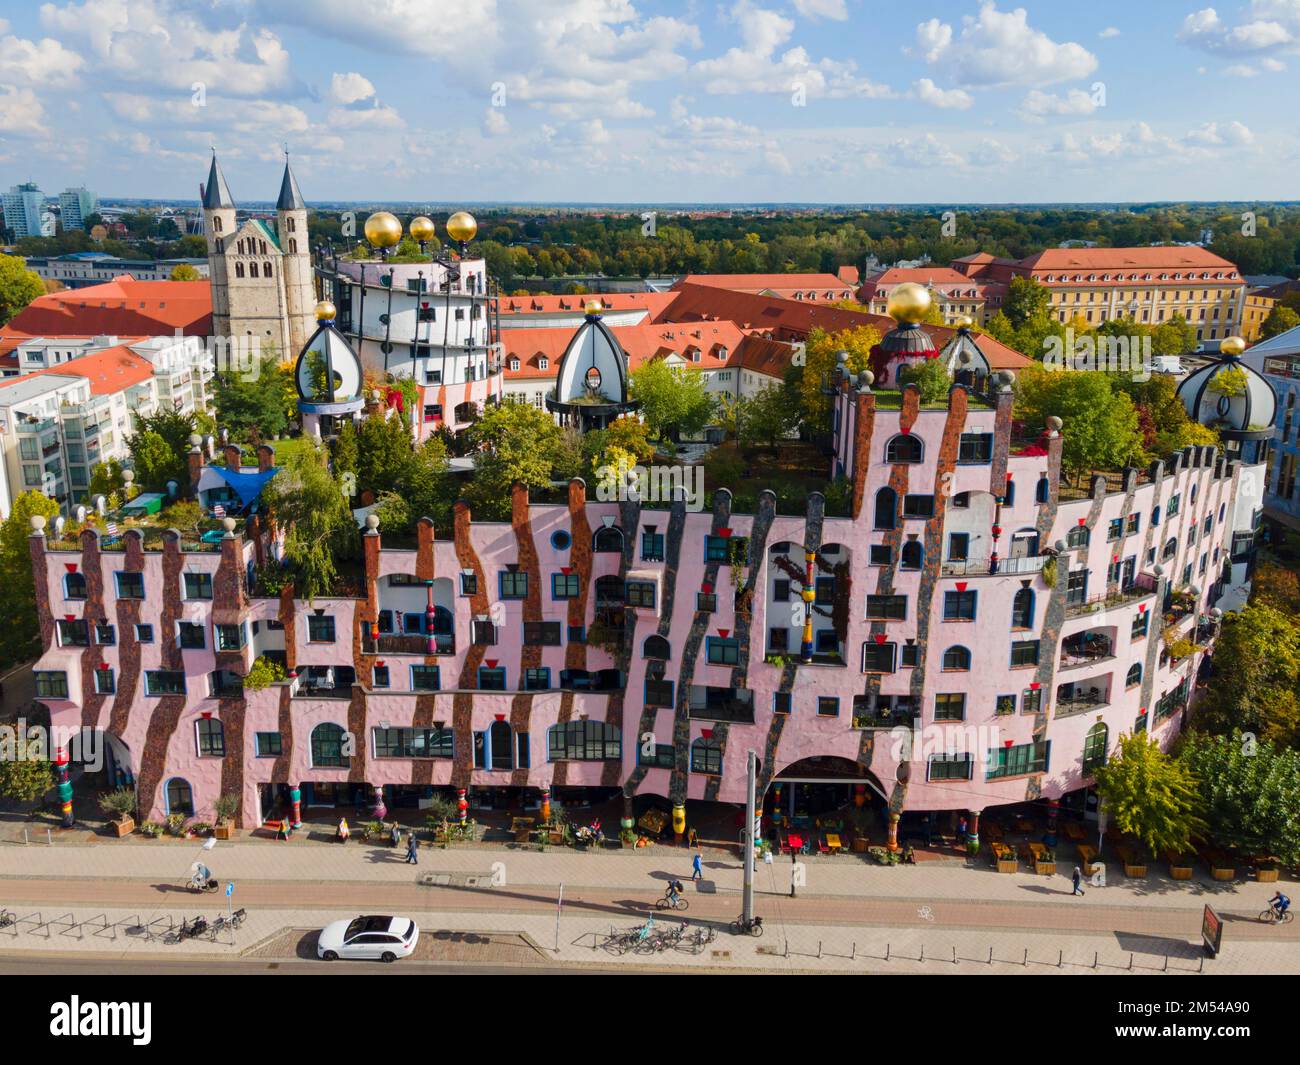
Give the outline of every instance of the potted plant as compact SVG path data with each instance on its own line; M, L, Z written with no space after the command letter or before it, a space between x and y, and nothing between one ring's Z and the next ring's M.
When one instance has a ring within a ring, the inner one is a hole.
M1146 876L1148 871L1145 859L1137 853L1132 844L1124 843L1117 849L1123 865L1125 875L1131 878L1142 878Z
M214 805L216 818L216 824L213 829L213 836L220 840L227 840L232 839L235 827L234 820L240 806L240 797L232 792L219 796Z
M1171 852L1166 856L1169 866L1170 879L1177 880L1191 880L1193 875L1193 864L1191 856L1184 854Z
M206 838L212 831L213 827L210 823L196 820L188 823L185 827L185 833L188 838Z
M1013 850L1005 844L995 842L991 844L997 873L1011 874L1018 871L1018 860Z
M172 836L177 837L183 836L186 818L184 814L179 813L175 813L168 816L165 823L167 833Z
M135 827L135 816L137 800L134 788L122 787L102 796L99 801L100 810L112 816L112 824L117 836L121 838L131 833Z
M145 821L139 826L139 830L142 836L146 838L155 839L162 835L164 828L162 824L154 821Z
M1257 881L1263 883L1272 883L1277 881L1279 877L1278 860L1270 855L1254 858L1253 863Z
M1045 850L1040 854L1035 856L1034 865L1034 870L1037 875L1054 875L1056 872L1056 858L1054 852L1050 850Z
M629 827L624 827L620 829L619 836L621 843L624 848L630 848L635 847L636 841L636 833L634 829Z

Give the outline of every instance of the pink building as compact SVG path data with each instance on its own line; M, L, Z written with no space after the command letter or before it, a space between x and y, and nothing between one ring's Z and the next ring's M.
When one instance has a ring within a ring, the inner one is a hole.
M184 544L174 532L147 539L134 529L111 547L90 530L74 545L30 537L45 651L37 667L40 695L57 725L111 734L118 776L135 782L148 817L184 811L209 821L218 795L239 794L243 826L257 826L292 787L309 807L357 804L382 786L388 805L416 804L436 788L495 789L606 789L609 794L744 802L746 752L756 751L766 807L863 790L894 827L902 811L959 811L1080 794L1121 733L1145 730L1165 741L1176 734L1222 605L1230 609L1246 585L1266 442L1246 430L1225 433L1226 451L1191 447L1165 463L1095 478L1085 492L1061 482L1060 461L1068 420L1030 441L1015 438L1008 374L962 377L943 406L924 406L915 387L875 393L870 375L828 381L834 404L833 472L850 482L847 514L831 514L818 494L801 514L778 514L774 495L763 493L756 513L735 513L724 489L699 513L677 502L600 501L576 480L565 504L536 505L518 488L509 523L480 523L461 505L452 529L421 522L416 548L386 549L382 528L364 531L364 580L353 597L305 601L259 595L250 574L277 553L277 537L254 517L215 544ZM291 679L249 692L239 682L257 656L280 657ZM1198 648L1175 660L1168 649L1185 636Z

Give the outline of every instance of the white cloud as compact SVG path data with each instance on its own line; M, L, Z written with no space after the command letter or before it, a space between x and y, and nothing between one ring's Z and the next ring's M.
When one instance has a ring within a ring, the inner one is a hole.
M336 102L346 106L375 96L375 86L364 76L357 72L340 73L334 72L331 79L330 96Z
M1300 36L1300 4L1283 0L1254 0L1244 20L1230 26L1211 6L1187 15L1177 36L1179 41L1212 54L1230 56L1241 56L1281 51L1294 51Z
M40 134L46 132L44 109L32 89L9 86L0 86L0 131L15 134Z
M847 20L848 16L845 0L793 0L795 9L800 15L813 18L824 18L839 21Z
M1104 39L1112 39L1120 36L1121 32L1117 27L1109 26L1098 33L1099 38Z
M375 100L371 106L355 108L333 108L329 112L325 123L329 128L343 130L369 130L374 131L404 129L405 123L397 111L392 107Z
M1208 122L1188 133L1184 139L1188 144L1211 146L1227 145L1240 147L1254 143L1255 137L1252 131L1242 123L1235 120L1222 127L1216 122Z
M1042 120L1043 116L1081 116L1093 114L1097 107L1092 94L1080 89L1070 90L1062 95L1051 94L1035 89L1030 91L1020 105L1020 112L1023 117L1030 120Z
M959 35L947 24L933 18L916 26L916 49L929 64L942 64L945 74L965 87L987 87L1019 84L1042 85L1084 77L1097 69L1097 58L1079 43L1055 43L1044 33L1029 26L1024 8L1001 12L992 0L985 0L977 16L964 16Z
M0 38L0 82L47 86L54 88L69 87L77 82L77 75L84 63L80 55L66 48L58 41L48 37L36 42L10 35Z
M970 94L960 89L945 90L940 88L929 78L923 78L914 83L913 91L921 101L937 108L964 110L972 107L973 99Z
M484 135L492 137L504 136L510 132L510 125L502 109L494 107L488 107L485 113L482 126Z

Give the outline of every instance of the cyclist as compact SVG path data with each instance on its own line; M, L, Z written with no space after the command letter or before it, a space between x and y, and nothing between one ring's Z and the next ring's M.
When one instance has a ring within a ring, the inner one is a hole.
M1290 898L1278 890L1273 897L1269 900L1269 905L1277 915L1279 920L1283 918L1290 906Z
M682 883L677 880L673 880L668 883L666 893L666 897L670 905L675 907L681 894L684 890Z

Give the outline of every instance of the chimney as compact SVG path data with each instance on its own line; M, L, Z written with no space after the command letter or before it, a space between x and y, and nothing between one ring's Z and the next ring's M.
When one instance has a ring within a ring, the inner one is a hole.
M239 447L234 444L228 443L224 445L223 451L227 468L233 471L238 472L242 464L242 455Z
M275 464L275 453L273 449L267 445L263 444L258 446L256 452L259 472L265 472L271 469Z
M195 445L187 454L187 462L189 478L189 496L197 496L201 473L204 463L204 457L201 450Z

